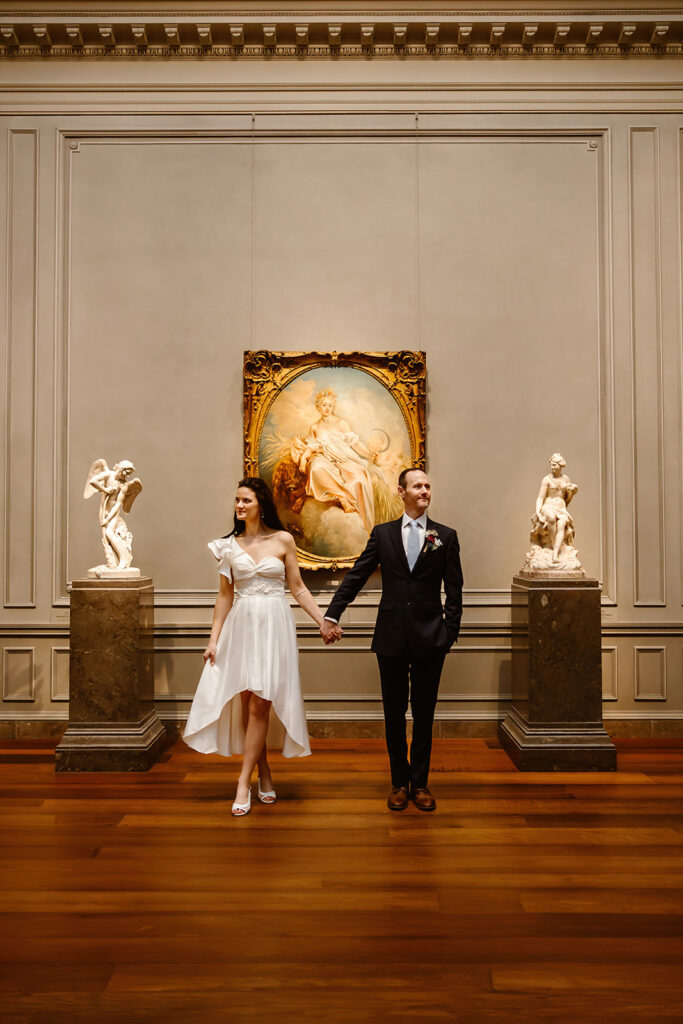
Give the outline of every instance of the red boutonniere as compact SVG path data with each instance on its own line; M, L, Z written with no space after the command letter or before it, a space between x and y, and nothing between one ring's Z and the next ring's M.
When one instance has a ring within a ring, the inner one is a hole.
M436 549L442 546L442 542L436 531L432 529L427 531L425 535L425 544L424 549L425 553Z

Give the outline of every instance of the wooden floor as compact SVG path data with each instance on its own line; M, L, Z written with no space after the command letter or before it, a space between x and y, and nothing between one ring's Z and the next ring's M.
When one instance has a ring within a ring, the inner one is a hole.
M179 742L149 774L54 775L50 745L38 742L0 746L0 936L0 1017L9 1024L193 1024L391 1022L606 1022L658 1024L683 1019L683 746L680 741L621 741L617 774L520 774L492 740L436 740L431 785L440 803L435 814L386 810L387 774L382 741L317 740L310 760L273 759L280 801L235 821L229 815L238 764L195 754Z

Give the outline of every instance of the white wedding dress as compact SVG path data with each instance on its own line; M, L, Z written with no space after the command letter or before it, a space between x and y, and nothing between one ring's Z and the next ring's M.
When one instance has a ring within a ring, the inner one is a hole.
M285 757L309 755L310 750L299 673L295 625L285 592L285 569L283 561L275 556L267 556L256 563L232 536L210 542L208 546L219 562L218 571L234 581L234 602L219 636L214 666L207 660L198 685L183 737L190 747L203 753L218 753L224 756L244 752L244 733L240 692L248 690L272 702L268 746L281 745Z

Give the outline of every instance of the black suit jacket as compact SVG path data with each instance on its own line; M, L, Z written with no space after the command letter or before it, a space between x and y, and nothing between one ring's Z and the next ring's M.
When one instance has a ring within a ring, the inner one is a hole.
M428 519L425 541L412 573L409 568L401 535L402 519L374 527L366 547L336 592L325 614L338 620L373 572L381 566L382 592L371 649L379 655L398 657L407 650L414 654L438 649L447 650L457 640L462 613L462 590L463 582L457 534L455 530ZM427 536L432 531L438 538L440 545L430 545ZM441 600L441 584L443 580L446 597L445 608Z

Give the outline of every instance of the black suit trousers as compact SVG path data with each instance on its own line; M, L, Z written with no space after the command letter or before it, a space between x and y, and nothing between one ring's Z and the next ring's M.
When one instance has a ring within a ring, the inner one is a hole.
M386 733L386 743L390 761L392 785L398 787L411 785L414 789L427 786L431 753L433 721L440 679L446 652L443 648L416 654L407 651L396 658L377 654L380 674ZM409 759L407 745L405 717L409 699L413 718L413 731Z

